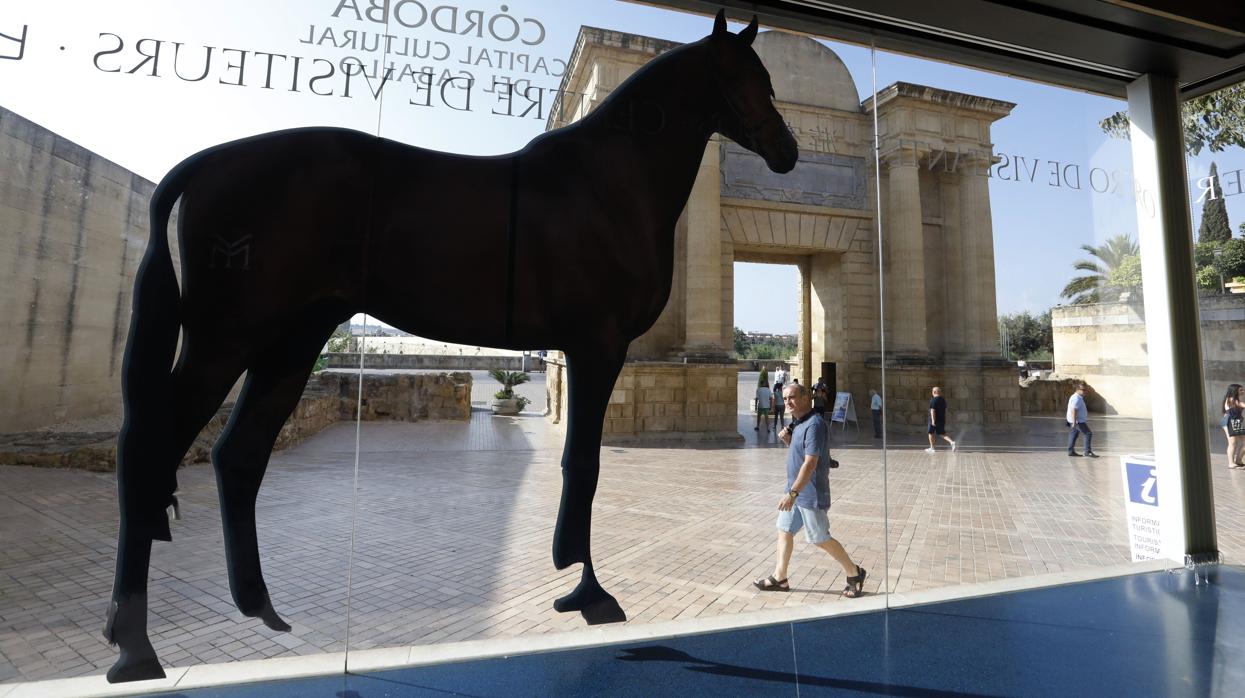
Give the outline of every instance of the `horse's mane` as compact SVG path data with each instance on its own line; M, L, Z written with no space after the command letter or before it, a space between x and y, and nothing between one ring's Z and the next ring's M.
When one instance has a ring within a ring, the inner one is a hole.
M528 146L560 133L595 126L605 119L620 103L624 103L636 90L637 84L647 83L680 65L681 60L694 53L705 44L709 36L699 40L680 45L657 55L630 75L607 95L597 107L576 121L539 134L529 141ZM565 98L565 92L559 98Z

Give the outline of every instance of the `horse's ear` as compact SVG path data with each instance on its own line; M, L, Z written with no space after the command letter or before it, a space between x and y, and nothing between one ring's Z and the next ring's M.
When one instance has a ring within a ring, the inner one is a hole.
M740 32L739 37L744 41L746 45L751 45L756 37L758 29L758 17L754 15L749 25L745 29Z
M712 36L716 38L723 36L727 33L727 22L724 8L719 10L716 16Z

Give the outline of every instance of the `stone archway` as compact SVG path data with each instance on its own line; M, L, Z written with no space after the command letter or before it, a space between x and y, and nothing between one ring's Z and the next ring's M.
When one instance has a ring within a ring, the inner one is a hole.
M872 183L881 180L881 206L888 233L880 258L886 260L888 317L886 331L899 350L886 378L892 414L898 406L915 414L927 385L963 386L962 395L977 395L957 413L978 423L1019 421L1019 395L1011 371L991 358L996 336L989 203L981 174L989 170L991 123L1007 114L1014 104L897 82L877 95L883 162L881 174L874 165L872 99L862 102L846 65L828 47L807 37L764 31L753 45L771 73L778 107L800 144L800 160L793 173L771 174L760 158L726 139L711 139L676 234L675 270L670 301L655 325L632 344L607 414L604 441L614 443L654 439L736 439L736 363L729 353L733 340L733 266L735 261L796 263L800 271L800 326L796 376L808 384L824 360L836 363L837 390L851 392L856 404L867 404L868 389L882 386L879 244L875 219L879 205ZM678 44L584 26L563 78L562 91L582 96L550 114L551 129L581 119L641 64ZM565 404L564 363L553 355L548 380L551 419L560 422ZM967 298L971 311L952 316L944 308L961 306Z

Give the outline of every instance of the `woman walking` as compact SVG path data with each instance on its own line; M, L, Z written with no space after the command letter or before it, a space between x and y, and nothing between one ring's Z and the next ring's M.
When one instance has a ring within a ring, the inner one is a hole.
M1227 450L1228 468L1233 469L1245 469L1245 463L1242 459L1245 454L1245 420L1243 420L1243 411L1245 404L1242 400L1242 386L1238 384L1229 384L1223 400L1221 425L1227 438Z

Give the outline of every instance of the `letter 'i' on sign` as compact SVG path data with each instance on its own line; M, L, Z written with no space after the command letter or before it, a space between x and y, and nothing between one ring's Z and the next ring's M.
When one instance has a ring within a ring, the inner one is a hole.
M1128 477L1129 500L1134 503L1154 506L1158 505L1157 479L1154 465L1130 462L1126 464Z

